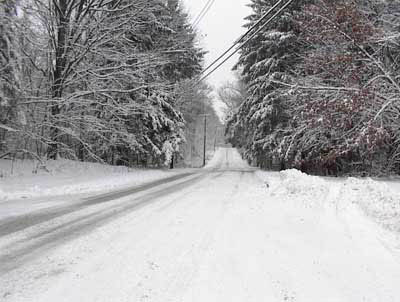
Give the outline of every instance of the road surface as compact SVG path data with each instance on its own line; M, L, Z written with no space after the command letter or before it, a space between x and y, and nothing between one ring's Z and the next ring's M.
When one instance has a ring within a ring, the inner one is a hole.
M59 206L16 217L0 220L0 301L98 301L221 302L225 301L268 302L283 301L322 302L400 302L400 258L382 239L374 224L358 212L350 210L344 212L327 205L338 199L340 192L321 193L318 201L310 199L316 195L283 196L259 178L255 169L248 167L234 149L220 149L206 168L200 171L191 170L186 173L139 187L98 196L93 196L71 201L70 205ZM278 174L270 173L271 182L279 183Z

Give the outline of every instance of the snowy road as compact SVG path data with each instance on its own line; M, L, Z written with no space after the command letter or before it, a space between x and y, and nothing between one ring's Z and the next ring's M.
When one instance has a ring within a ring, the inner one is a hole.
M304 188L288 186L278 173L267 173L268 187L258 176L257 172L245 164L234 149L220 149L204 171L195 173L191 171L186 174L141 187L77 201L72 199L69 206L59 207L17 217L0 220L0 301L144 301L221 302L225 301L268 302L292 301L311 302L400 302L400 260L395 244L389 244L379 227L354 207L342 204L343 194L337 185L327 190L309 183Z

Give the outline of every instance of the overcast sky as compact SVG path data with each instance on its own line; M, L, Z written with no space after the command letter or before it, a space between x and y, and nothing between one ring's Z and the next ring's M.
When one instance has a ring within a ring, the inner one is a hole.
M244 19L250 12L249 8L245 5L249 3L249 0L216 0L207 14L202 20L198 27L202 35L202 44L209 53L206 57L206 66L214 60L233 44L232 43L245 31L243 30ZM233 66L237 61L237 57L234 57L209 78L209 83L216 87L225 82L234 78L231 70ZM209 0L183 0L186 7L193 19L197 16L208 1Z

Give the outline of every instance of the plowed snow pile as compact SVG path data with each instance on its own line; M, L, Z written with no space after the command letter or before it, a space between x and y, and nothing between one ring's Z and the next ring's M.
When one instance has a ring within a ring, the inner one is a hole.
M294 199L303 204L309 206L315 206L332 207L338 210L347 208L353 205L358 206L364 213L389 230L399 232L400 234L400 193L391 182L379 181L370 178L364 179L351 178L343 179L327 178L308 175L297 170L293 169L273 174L266 172L258 171L258 176L261 177L268 186L271 194L282 196L283 199Z
M350 177L343 185L345 191L348 198L348 202L358 204L368 215L373 217L377 221L390 230L400 232L400 193L392 190L389 184L382 182L371 180L373 179L361 180Z

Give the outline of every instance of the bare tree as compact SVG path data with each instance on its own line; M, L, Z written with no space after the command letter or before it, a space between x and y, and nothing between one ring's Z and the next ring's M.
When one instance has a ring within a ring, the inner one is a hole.
M18 52L16 60L22 68L10 71L11 76L24 82L23 89L18 87L19 98L11 97L15 115L11 120L19 124L12 128L10 124L1 123L1 133L15 131L13 146L15 150L26 149L53 159L59 155L84 160L92 159L112 163L155 165L162 164L169 154L179 151L179 146L184 140L184 123L182 114L177 110L175 91L180 81L194 77L200 72L203 52L196 44L196 35L177 1L149 0L92 0L88 1L72 0L18 0L18 13L12 22L0 20L0 31L12 27L15 33ZM4 35L6 43L0 45L5 49L10 49L8 35ZM6 69L15 65L4 64Z
M218 97L224 104L226 106L225 111L225 118L228 119L232 116L236 109L246 100L247 96L247 89L245 83L238 77L236 81L229 81L221 85L218 90Z

